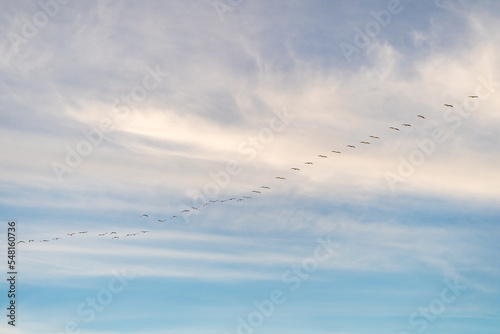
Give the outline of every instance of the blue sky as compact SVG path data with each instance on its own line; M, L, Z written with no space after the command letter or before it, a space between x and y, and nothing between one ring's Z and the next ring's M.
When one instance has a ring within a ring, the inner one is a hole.
M11 327L3 317L0 332L18 334L61 333L115 334L164 333L188 334L283 333L340 334L497 333L500 326L499 282L500 164L498 131L500 124L499 2L493 1L360 1L124 1L5 1L0 20L0 155L0 210L3 221L16 220L18 231L18 266L17 327ZM0 285L1 307L6 312L8 286L4 279ZM6 258L6 234L2 233L0 255Z

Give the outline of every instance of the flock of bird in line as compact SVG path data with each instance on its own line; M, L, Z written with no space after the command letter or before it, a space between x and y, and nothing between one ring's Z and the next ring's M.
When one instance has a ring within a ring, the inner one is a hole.
M163 223L168 220L178 219L180 215L190 212L191 210L197 210L202 207L205 207L212 204L221 203L232 201L240 202L252 198L249 196L244 196L240 197L233 197L221 200L220 199L212 200L197 207L191 207L191 209L185 209L180 211L179 215L174 215L169 218L159 219L156 221ZM113 239L120 239L116 231L110 231L112 232L99 233L98 236L103 237L107 236ZM122 236L122 238L128 238L147 233L150 231L145 230L134 233L128 233ZM49 240L47 239L39 240L39 242L43 242L56 241L62 239L62 237L56 237ZM411 124L403 122L402 127L411 127ZM398 127L391 126L389 128L395 131L400 131ZM143 214L138 218L149 218L149 214ZM88 231L79 231L78 235L84 235L88 233ZM260 189L270 190L270 186L261 186ZM368 145L372 143L366 141L360 141L361 144ZM343 152L336 150L332 150L332 153L336 154L340 154ZM350 144L345 146L351 149L357 148L353 145ZM377 140L381 138L377 136L371 135L369 137ZM275 178L281 180L286 180L286 177L278 176ZM449 104L444 104L445 107L449 108L453 108L453 105ZM252 190L253 193L261 194L261 190ZM300 171L300 168L292 167L291 170L296 171ZM70 237L78 233L74 232L66 234ZM314 163L306 160L305 165L311 165ZM319 154L318 157L323 158L329 158L325 155ZM421 119L425 119L426 118L420 114L416 116ZM470 95L469 98L478 98L478 95ZM17 244L26 243L26 242L22 240L17 242ZM35 240L31 239L27 241L30 243L36 242Z

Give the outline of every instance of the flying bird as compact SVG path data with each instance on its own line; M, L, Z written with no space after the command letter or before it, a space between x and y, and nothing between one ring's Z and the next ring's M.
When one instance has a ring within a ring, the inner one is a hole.
M299 168L294 168L296 167L290 169L297 171L301 171L300 170Z
M81 231L83 232L79 232L79 234L84 234L89 232L87 231Z
M191 210L186 210L188 209L181 211L181 213L189 212Z
M51 239L53 240L59 240L61 238L57 237L55 238Z
M117 232L113 232L115 231L109 233L111 234L109 235L113 234L117 234Z
M390 129L392 129L396 131L399 131L399 128L394 127L390 127Z
M33 241L35 240L31 239L27 242L35 242Z
M145 230L147 231L139 231L142 233L148 233L150 231Z
M322 158L327 158L327 156L323 155L317 155Z
M417 117L424 119L425 119L425 117L421 115L417 115Z
M403 126L407 127L411 127L411 124L405 123L401 125L403 125Z
M372 136L368 136L374 139L381 139L377 136L376 136L370 135Z
M371 143L366 141L362 141L360 143L365 144L369 144Z
M339 151L332 151L332 152L337 154L341 154L341 152Z
M175 215L171 217L171 219L178 218L178 216L175 216Z
M49 242L49 240L42 240L39 242Z
M70 233L67 235L72 236L76 233Z
M314 163L310 162L305 162L305 164L312 165Z
M150 217L146 214L142 214L140 217L140 218L143 217Z
M111 239L118 239L120 237L116 236Z
M262 192L254 190L251 192L258 193L260 194Z
M453 105L449 104L444 104L444 106L449 107L453 107Z
M251 199L251 197L247 196L243 196L243 198L247 199Z
M285 180L285 178L283 177L275 177L278 179Z
M479 97L475 95L471 95L471 96L468 97L470 98L477 98Z
M163 223L163 221L164 223L166 219L162 219L164 220L158 220L158 221Z
M353 145L347 145L347 147L354 148L356 147Z
M25 241L18 241L17 244L21 243L25 243Z
M266 189L270 189L270 187L266 186L261 186L261 188Z

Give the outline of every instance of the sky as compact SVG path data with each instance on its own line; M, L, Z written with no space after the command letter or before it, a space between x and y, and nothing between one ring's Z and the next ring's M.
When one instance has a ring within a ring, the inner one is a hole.
M0 333L25 334L83 333L88 334L253 334L338 334L497 333L500 326L500 141L498 135L500 127L500 1L363 0L255 1L241 0L189 1L3 0L0 23L0 191L2 279L0 286L2 317ZM8 224L16 222L16 326L8 325Z

